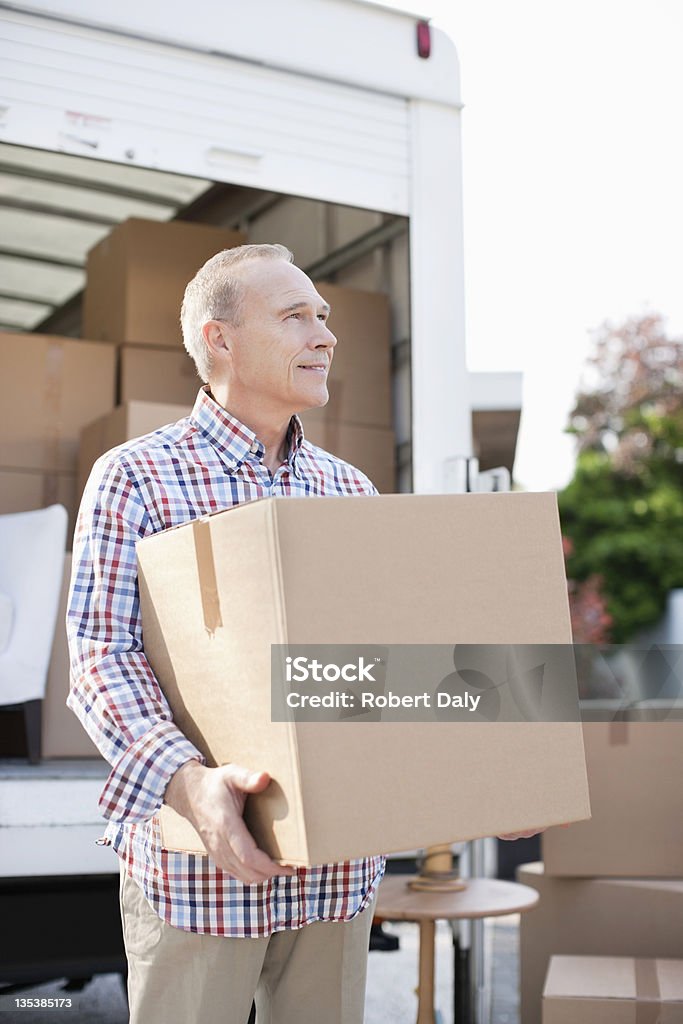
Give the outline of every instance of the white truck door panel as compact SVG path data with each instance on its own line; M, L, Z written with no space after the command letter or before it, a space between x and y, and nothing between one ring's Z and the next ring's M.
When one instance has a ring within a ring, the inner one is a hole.
M400 214L408 213L409 115L407 100L225 57L206 54L49 19L5 10L0 21L5 75L0 90L3 111L0 140L115 161Z

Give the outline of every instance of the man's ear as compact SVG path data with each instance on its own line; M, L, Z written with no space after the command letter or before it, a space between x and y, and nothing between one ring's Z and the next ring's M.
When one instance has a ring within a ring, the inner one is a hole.
M222 321L214 320L210 320L205 323L202 328L202 334L212 356L219 356L231 352L231 338L229 325Z

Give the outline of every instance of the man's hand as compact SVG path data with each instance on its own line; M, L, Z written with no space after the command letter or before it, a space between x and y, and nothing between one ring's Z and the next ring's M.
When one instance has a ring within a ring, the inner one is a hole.
M498 839L513 841L513 840L530 838L546 831L545 827L540 829L516 832L507 834L502 834L497 836ZM570 824L563 824L558 827L568 828Z
M513 841L513 840L530 838L545 831L545 829L541 829L537 830L530 830L498 835L497 838L503 840Z
M264 772L252 772L233 763L210 769L196 761L190 761L182 766L173 776L166 789L165 802L191 822L202 839L208 852L218 867L226 871L245 884L262 882L276 875L293 875L293 869L274 862L256 844L242 819L247 794L262 792L270 782L270 776Z

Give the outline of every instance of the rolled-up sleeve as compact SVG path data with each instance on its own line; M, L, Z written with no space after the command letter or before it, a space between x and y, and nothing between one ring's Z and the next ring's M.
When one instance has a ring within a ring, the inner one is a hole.
M95 464L83 496L76 526L66 624L70 655L71 683L68 703L112 769L100 797L100 810L111 821L134 823L151 818L161 807L166 786L176 770L189 760L204 760L198 750L173 723L171 711L143 650L135 542L153 531L151 518L125 461L105 456Z

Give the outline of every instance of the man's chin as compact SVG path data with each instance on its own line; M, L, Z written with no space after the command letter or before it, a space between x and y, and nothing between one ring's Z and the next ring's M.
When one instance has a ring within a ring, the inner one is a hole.
M317 402L315 396L308 396L304 399L301 400L297 407L296 412L298 414L302 414L313 409L322 408L328 404L329 398L329 394L326 389L324 395L321 394Z

